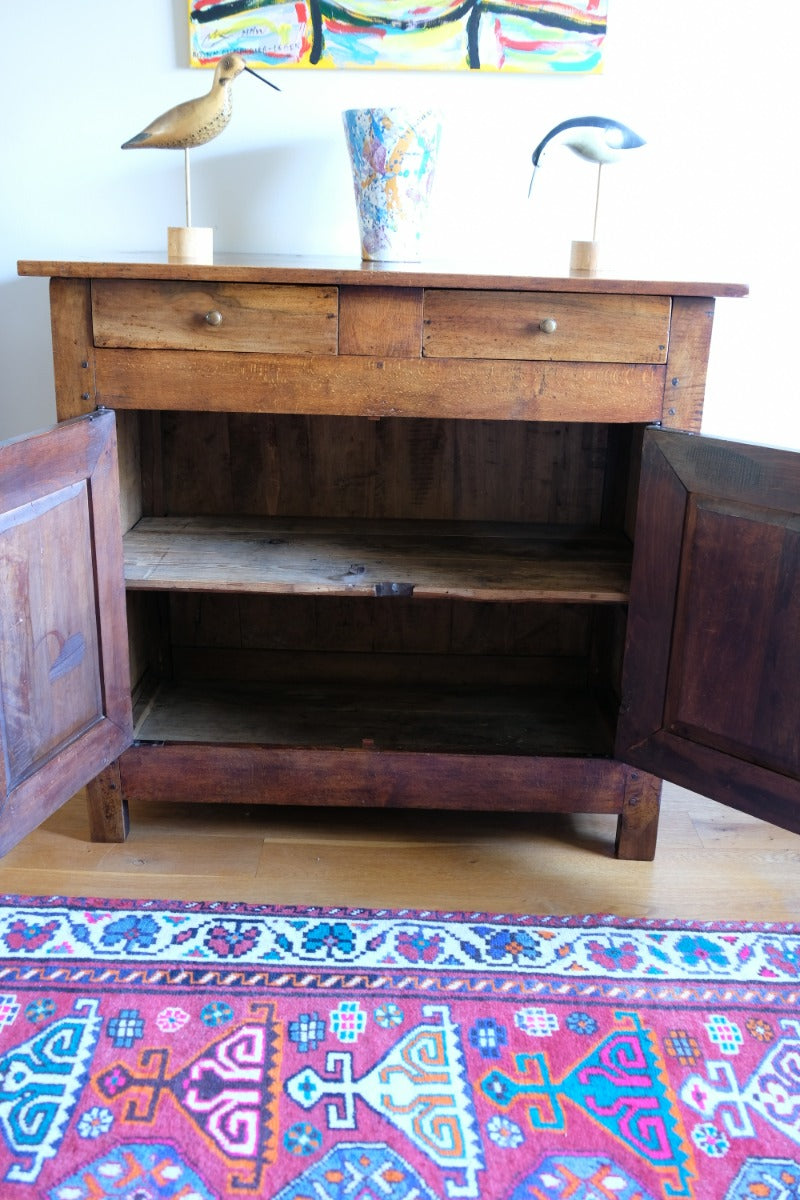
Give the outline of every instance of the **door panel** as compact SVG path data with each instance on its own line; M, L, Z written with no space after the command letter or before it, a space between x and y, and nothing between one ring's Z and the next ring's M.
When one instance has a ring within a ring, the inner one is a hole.
M0 517L0 555L4 567L0 583L0 612L17 614L17 619L4 624L4 635L0 647L0 664L6 724L9 786L13 789L59 748L103 717L96 626L94 617L91 538L86 483L72 485ZM57 574L39 552L39 545L69 547L69 552L61 555Z
M786 719L789 713L800 715L800 676L796 649L800 646L800 607L791 605L792 588L798 589L800 522L782 514L693 497L689 506L683 582L679 591L665 720L668 729L787 774L799 774L800 722ZM715 581L710 593L708 580Z
M649 430L645 439L617 752L623 760L779 825L800 830L800 456L766 447L752 447L690 435Z
M108 411L69 422L53 430L0 446L0 731L3 768L0 791L0 854L6 851L117 756L131 741L131 714L119 514L114 416Z

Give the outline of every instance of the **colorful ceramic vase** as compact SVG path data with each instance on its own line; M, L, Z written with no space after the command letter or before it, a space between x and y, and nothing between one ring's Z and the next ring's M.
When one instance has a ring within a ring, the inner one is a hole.
M346 110L342 115L351 162L363 260L416 261L421 257L423 233L439 147L441 125L438 115L431 110L415 112L396 107Z

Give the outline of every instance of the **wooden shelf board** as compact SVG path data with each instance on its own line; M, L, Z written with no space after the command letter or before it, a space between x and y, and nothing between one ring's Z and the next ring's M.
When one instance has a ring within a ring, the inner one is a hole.
M248 744L287 748L355 749L486 755L610 756L614 737L599 697L588 689L508 687L504 688L367 686L300 683L275 685L161 684L137 706L134 735L137 741Z
M172 590L350 596L411 595L428 598L595 603L625 603L628 598L631 550L626 538L596 530L473 522L341 521L286 519L147 518L140 521L124 538L126 586L132 590Z

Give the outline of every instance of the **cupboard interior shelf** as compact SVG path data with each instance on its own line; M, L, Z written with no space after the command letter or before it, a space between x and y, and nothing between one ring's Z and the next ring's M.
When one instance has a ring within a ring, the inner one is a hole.
M628 601L631 554L630 541L619 532L592 527L493 522L202 517L142 518L124 537L126 587L130 590L253 592L340 596L413 596L435 598L616 604Z
M135 711L134 737L141 742L207 742L298 748L348 749L352 748L411 752L535 756L611 756L613 746L613 725L602 689L571 687L464 687L385 684L373 685L315 682L263 684L180 683L161 681L141 695Z

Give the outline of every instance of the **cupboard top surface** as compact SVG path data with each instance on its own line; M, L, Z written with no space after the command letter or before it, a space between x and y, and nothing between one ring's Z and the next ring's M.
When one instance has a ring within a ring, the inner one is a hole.
M677 278L656 273L650 278L614 273L598 275L565 274L527 275L515 266L511 272L431 259L416 263L365 262L354 256L216 255L212 265L169 263L164 253L118 255L113 261L69 260L19 260L19 275L70 278L124 278L278 283L341 284L410 286L568 292L687 296L740 297L749 292L743 283Z

